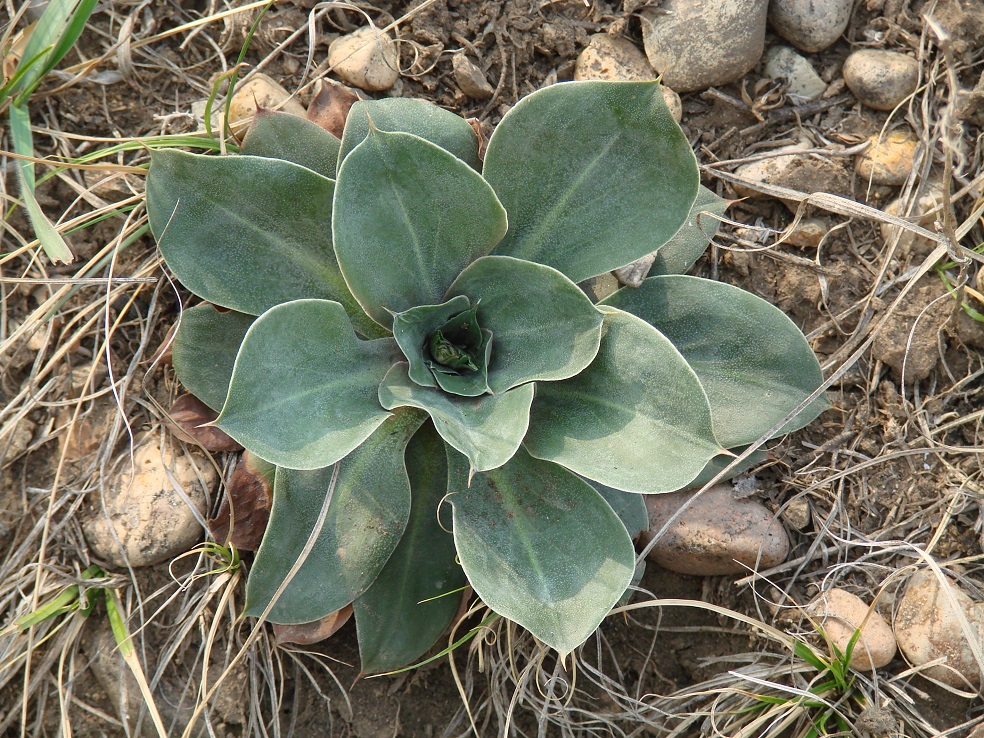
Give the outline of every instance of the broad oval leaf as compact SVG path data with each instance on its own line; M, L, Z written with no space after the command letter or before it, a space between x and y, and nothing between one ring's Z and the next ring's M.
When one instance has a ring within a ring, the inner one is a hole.
M336 255L349 287L365 311L379 324L388 328L392 323L392 314L422 305L439 304L452 281L473 260L488 253L507 231L506 214L492 190L479 174L445 150L414 135L375 130L344 159L335 193L333 230Z
M301 298L331 299L343 304L357 329L365 336L384 335L363 313L347 288L335 258L330 239L334 182L308 169L286 161L251 156L205 156L168 149L154 150L146 187L149 222L167 264L189 290L211 303L256 316L278 304Z
M542 641L566 656L590 636L629 586L634 570L634 549L625 527L609 505L588 483L558 465L535 459L520 450L503 468L475 475L469 486L466 463L455 454L451 454L452 469L449 501L452 505L454 538L461 564L478 596L494 611L520 624Z
M647 279L639 288L618 290L602 302L636 315L655 327L669 339L698 375L710 401L715 435L726 448L745 445L755 442L824 382L818 361L802 333L782 311L761 298L734 286L690 276L667 275ZM825 398L821 398L795 418L779 432L784 433L803 427L817 417L827 406Z
M195 306L183 311L172 347L172 359L175 372L184 387L217 413L222 407L225 401L237 354L246 333L255 320L254 316L233 311L221 312L209 304Z
M494 393L501 393L523 383L538 380L560 380L573 376L589 365L598 351L603 321L602 315L576 285L555 269L510 257L488 256L477 260L465 269L450 288L448 296L466 295L473 304L478 303L480 325L494 335L488 370L488 384Z
M237 358L226 402L216 422L224 431L263 459L292 469L318 469L332 464L355 450L389 415L378 402L377 389L398 351L393 339L361 341L356 336L340 304L321 300L298 300L272 308L257 319L247 333Z
M370 586L396 547L407 524L411 508L410 489L404 458L407 443L426 417L418 411L402 411L382 424L355 452L339 462L337 482L319 536L310 553L267 616L271 622L294 624L315 621L352 602ZM315 527L334 472L334 467L301 471L277 467L270 521L249 574L245 615L260 616L295 563Z
M371 126L383 131L409 133L427 140L454 155L476 170L481 168L478 137L468 122L460 116L423 100L408 98L390 98L378 100L357 101L351 108L345 121L339 157L339 167L346 156L368 136Z
M285 160L306 167L327 178L334 179L337 169L340 144L339 139L314 123L289 113L260 109L257 113L255 120L241 147L241 154Z
M656 251L656 255L649 272L650 276L666 274L683 274L691 268L704 252L719 229L721 222L716 216L723 216L730 202L721 198L706 187L699 186L697 196L684 224L670 240Z
M667 338L642 320L626 312L606 308L604 330L600 349L592 365L575 377L561 382L541 383L531 411L531 425L524 444L533 456L560 464L593 481L625 491L641 493L667 492L679 489L692 480L715 454L722 450L713 435L709 405L698 378Z
M417 660L433 645L451 622L459 608L460 591L468 582L457 560L449 519L443 527L439 519L439 508L447 493L447 466L445 444L429 422L421 427L406 449L406 461L412 500L410 518L399 544L370 588L354 604L363 673L379 673L395 669Z
M523 98L507 113L489 140L483 172L509 214L509 231L494 252L552 266L576 283L635 261L668 241L682 225L696 197L699 177L695 158L679 126L673 121L656 82L611 82L592 81L554 84Z
M525 385L497 396L463 397L446 394L440 390L419 386L409 378L406 363L394 364L379 386L379 403L386 409L408 406L424 409L431 417L437 430L447 443L467 457L475 470L484 471L500 466L515 454L528 428L534 385Z

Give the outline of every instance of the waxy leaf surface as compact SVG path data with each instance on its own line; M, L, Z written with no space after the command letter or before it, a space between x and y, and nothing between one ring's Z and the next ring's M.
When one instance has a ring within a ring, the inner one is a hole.
M386 409L408 406L424 409L431 417L437 430L446 442L466 456L476 470L483 471L501 466L515 453L527 431L534 388L532 384L523 386L497 396L463 397L449 395L439 390L418 385L409 378L406 363L394 364L379 387L379 403Z
M334 179L337 168L340 140L316 124L299 117L279 111L260 110L241 148L241 154L284 160L306 167L327 178Z
M273 607L268 617L271 622L295 624L317 620L352 602L368 588L394 551L406 526L411 508L410 486L403 457L407 444L426 416L416 411L404 411L387 420L354 452L339 463L337 481L324 523L309 555ZM316 524L333 475L333 467L302 471L277 467L273 503L268 527L249 574L245 615L256 617L262 613L299 557Z
M193 307L183 311L172 347L172 360L175 371L183 386L216 412L220 411L225 401L237 354L247 331L255 320L254 316L232 311L222 312L207 304Z
M346 119L339 158L339 167L347 155L369 135L371 125L381 131L410 133L427 140L454 155L476 170L480 170L479 142L475 132L465 119L449 111L422 100L409 98L391 98L387 99L355 102Z
M618 489L637 493L673 491L689 483L721 448L712 434L709 404L696 375L670 341L643 320L622 311L606 308L604 330L599 352L591 366L573 378L560 382L540 383L525 444L531 455L558 463L588 478Z
M713 281L689 276L660 276L647 279L639 288L618 290L602 302L632 313L653 325L671 341L698 375L710 401L715 435L725 447L747 445L757 440L823 383L823 377L817 359L799 329L782 311L764 300L739 288ZM823 397L779 431L785 433L807 425L827 407Z
M720 227L721 221L716 216L723 216L730 202L723 199L707 188L699 186L697 197L683 226L666 244L659 248L649 272L651 276L666 274L682 274L689 270L704 252Z
M603 497L623 523L630 537L634 539L641 532L649 529L649 519L648 512L643 495L611 488L597 482L591 481L591 486Z
M606 83L593 81L553 84L522 99L507 113L489 140L482 172L509 213L509 232L493 252L553 266L575 282L615 269L654 251L671 238L684 222L698 191L698 170L690 145L669 113L657 83L637 82Z
M383 335L358 306L345 284L331 246L331 206L335 182L305 168L283 160L245 156L205 156L168 149L154 151L147 182L147 203L150 225L167 264L186 287L209 302L255 316L278 304L305 297L335 300L344 306L357 330L370 337Z
M452 452L450 485L454 538L461 564L478 596L497 613L517 622L542 641L563 654L570 653L595 630L629 585L634 569L634 550L625 526L601 496L583 480L558 465L534 459L521 449L504 467L475 475L468 487L466 462Z
M441 303L454 278L471 262L490 251L506 231L506 214L488 185L479 174L451 154L415 135L374 131L342 162L335 194L333 230L336 256L349 286L365 311L382 326L390 327L393 314L417 306Z
M480 325L494 335L488 371L488 384L494 393L500 393L526 382L566 379L576 374L589 365L598 351L602 326L602 315L576 285L555 269L510 257L488 256L477 260L464 270L451 287L448 296L467 295L473 304L478 303Z
M295 469L316 469L333 464L361 444L389 415L378 403L377 389L398 350L393 339L358 340L340 304L321 300L300 300L277 306L260 316L248 331L236 361L227 400L216 423L241 444L269 462Z
M412 499L410 518L399 544L370 588L354 603L362 668L364 673L380 673L401 667L415 661L430 648L449 624L456 613L461 599L460 589L467 584L463 570L457 562L449 515L443 528L439 521L439 507L447 492L447 466L445 444L430 424L426 424L415 435L407 448L406 456Z

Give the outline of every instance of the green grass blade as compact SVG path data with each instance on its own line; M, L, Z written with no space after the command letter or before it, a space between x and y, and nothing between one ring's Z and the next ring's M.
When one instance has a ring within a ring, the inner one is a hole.
M97 0L52 0L37 23L24 50L23 59L31 60L30 68L13 90L18 96L17 104L23 104L45 75L55 67L74 45L80 35L96 5ZM45 51L42 62L37 62L34 58Z
M54 262L70 263L75 258L67 244L43 212L34 195L35 180L33 163L28 161L19 161L16 169L21 187L21 194L31 223L42 247L49 258ZM33 144L29 112L25 106L13 105L9 109L11 128L10 132L15 152L24 156L34 156Z

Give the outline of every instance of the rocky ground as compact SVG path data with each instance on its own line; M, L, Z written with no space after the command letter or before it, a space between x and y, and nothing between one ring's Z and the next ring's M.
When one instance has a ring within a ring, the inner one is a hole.
M159 350L188 295L168 280L142 219L142 177L124 168L147 162L140 145L106 158L115 172L67 169L38 186L47 215L63 224L77 261L57 266L35 252L30 227L19 209L9 210L0 239L0 614L0 734L153 735L150 693L166 734L211 735L497 735L508 729L522 735L750 735L970 736L984 736L981 690L984 644L981 516L984 397L984 317L982 129L984 125L984 6L973 0L693 0L582 2L434 0L355 7L293 0L275 4L256 26L230 116L237 125L261 104L304 115L325 75L370 96L421 96L492 128L518 98L545 85L572 79L662 79L667 101L699 156L704 185L730 202L712 245L693 273L740 285L784 309L808 336L824 367L832 408L812 426L771 447L767 461L725 486L652 499L649 565L633 607L611 617L580 655L576 672L539 652L527 636L504 627L415 673L356 682L358 660L352 624L318 645L287 645L269 628L238 621L245 573L220 550L198 547L237 466L235 450L204 451L180 432L179 387ZM200 131L209 91L235 63L258 8L154 2L100 6L78 48L31 100L38 152L77 159L128 139ZM38 620L33 630L12 627L68 590L97 605L87 617L71 612ZM121 657L107 612L123 612L135 646L136 676ZM799 640L832 660L853 646L848 683L805 655ZM10 159L3 158L5 211L17 200ZM613 276L589 286L601 291L617 284Z

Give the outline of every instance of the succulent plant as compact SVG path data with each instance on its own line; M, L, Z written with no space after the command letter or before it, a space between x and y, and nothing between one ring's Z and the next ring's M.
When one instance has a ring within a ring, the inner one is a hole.
M235 156L201 156L172 150L154 152L146 190L151 226L169 269L205 303L184 311L172 351L179 381L219 414L216 424L253 454L276 466L272 513L248 577L246 612L280 623L308 623L353 603L364 672L386 671L417 660L450 624L467 583L490 608L566 655L583 642L625 593L636 569L632 537L647 525L642 495L683 489L780 423L823 382L818 363L798 328L774 306L735 287L682 274L703 252L713 220L696 214L720 209L722 201L700 186L695 158L654 83L559 83L524 98L505 115L480 158L475 130L460 117L424 102L404 99L358 102L349 114L341 141L306 120L264 111ZM650 277L637 288L622 288L595 304L577 284L656 251ZM271 601L317 526L318 536L303 565L271 605ZM783 432L806 425L824 408L818 401L788 423Z

